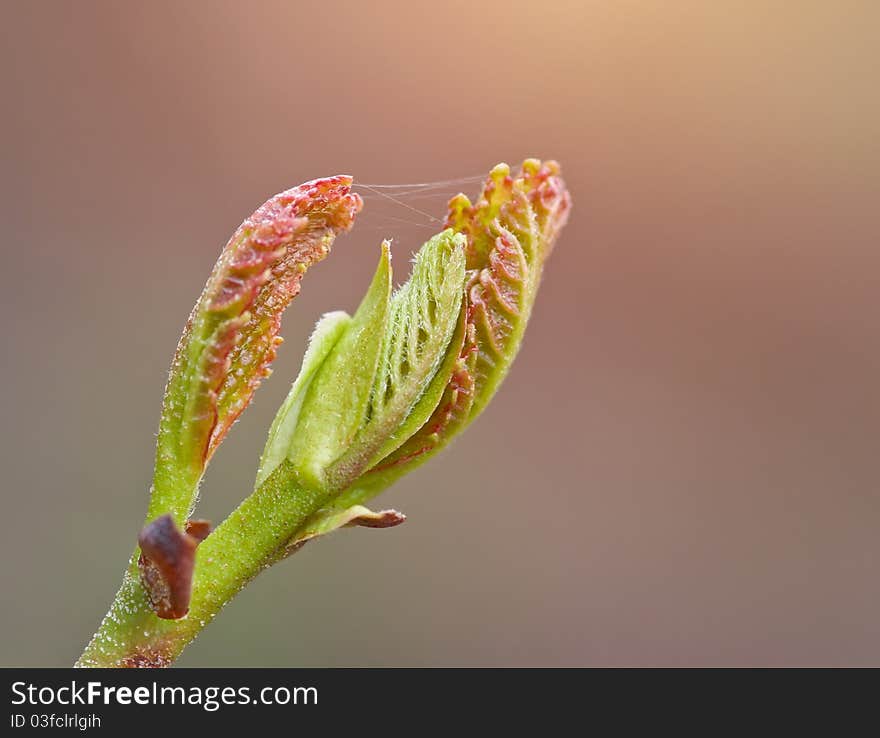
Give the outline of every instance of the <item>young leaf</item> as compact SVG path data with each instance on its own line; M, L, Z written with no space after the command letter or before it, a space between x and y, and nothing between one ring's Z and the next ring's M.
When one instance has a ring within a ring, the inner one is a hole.
M310 489L325 489L327 485L325 474L326 468L346 450L363 424L366 415L388 317L392 282L390 258L390 245L387 241L382 244L380 261L368 291L344 332L320 367L305 393L287 454L288 459L296 471L296 483Z
M461 364L460 356L464 343L466 328L466 302L461 294L461 305L453 334L449 342L441 363L427 387L409 412L405 419L388 437L386 441L370 460L368 468L372 467L381 460L391 457L399 449L411 446L411 440L418 436L417 432L423 429L438 410L445 406L443 401L450 383ZM407 455L405 449L402 454Z
M351 510L364 510L356 505L347 510L334 503L334 498L375 461L402 445L434 412L458 360L465 333L465 313L462 307L464 279L464 237L447 230L431 239L417 253L410 279L388 299L391 276L386 243L376 276L354 319L337 327L319 324L291 393L275 419L257 481L258 490L272 474L293 494L299 495L320 489L327 499L319 510L310 517L307 529L298 528L276 558L283 558L307 539L336 528L356 516Z
M285 401L279 410L272 424L260 463L254 488L259 487L287 456L291 440L297 425L299 414L306 392L318 370L351 323L351 317L343 311L336 311L325 315L318 323L309 341L308 347L304 356L301 369Z
M466 317L465 335L442 396L428 420L401 445L371 467L333 502L333 512L367 501L445 446L486 406L506 374L518 350L538 288L543 265L568 217L570 198L556 163L525 160L517 177L511 177L508 165L500 164L493 169L475 206L463 193L450 200L447 224L467 238Z
M402 444L427 418L434 409L451 370L451 364L431 392L426 393L443 363L459 317L465 273L464 238L448 229L429 240L418 252L408 281L393 294L378 367L372 387L364 425L350 445L326 473L332 487L338 490L346 487L366 469Z
M447 224L468 237L468 323L472 326L474 398L470 419L479 414L489 401L506 374L519 348L538 288L544 263L567 219L570 208L570 196L559 174L558 163L525 160L518 176L512 178L508 165L500 164L493 169L476 204L472 205L465 195L458 195L450 202Z
M303 184L272 197L238 228L223 251L187 323L171 367L160 425L149 520L169 511L179 522L187 517L206 464L232 424L247 405L275 356L282 311L299 292L301 278L308 267L326 256L336 235L349 229L363 202L350 191L351 177L340 175Z

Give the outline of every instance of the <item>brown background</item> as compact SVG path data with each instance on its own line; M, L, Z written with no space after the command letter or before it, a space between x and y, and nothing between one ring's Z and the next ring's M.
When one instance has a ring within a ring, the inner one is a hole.
M552 259L520 359L490 409L452 449L403 481L381 500L409 513L408 524L391 531L347 531L306 549L250 586L183 656L182 665L880 665L880 500L878 496L880 211L879 13L875 2L673 2L285 3L3 2L0 26L4 342L0 561L2 665L68 665L77 657L114 593L144 513L162 388L178 334L221 246L243 217L270 194L306 179L344 171L369 184L462 178L530 155L560 160L575 202L571 221ZM285 323L286 342L274 373L209 469L200 513L219 521L251 486L265 431L299 364L304 340L322 311L354 308L368 281L382 235L396 236L398 279L429 228L411 211L370 196L360 225L307 280ZM409 204L441 216L446 190Z

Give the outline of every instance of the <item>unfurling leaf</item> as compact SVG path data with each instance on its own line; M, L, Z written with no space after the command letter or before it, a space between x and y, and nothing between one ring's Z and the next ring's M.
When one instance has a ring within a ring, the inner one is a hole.
M368 500L449 443L486 406L506 374L520 346L539 285L543 265L567 219L571 200L556 163L533 160L525 160L518 176L512 177L508 165L500 164L492 170L475 205L463 193L450 200L446 224L466 238L465 334L441 397L427 421L394 451L378 461L337 498L335 505L343 508Z
M301 278L308 267L326 256L336 235L349 229L362 204L359 196L350 192L351 177L340 175L303 184L272 197L239 227L225 247L189 319L177 349L167 385L157 447L156 464L149 520L168 511L181 523L189 513L204 467L233 423L249 403L275 355L282 312L299 291Z
M512 178L508 165L500 164L493 169L477 202L473 206L465 195L458 195L450 202L447 225L467 235L469 335L475 355L473 359L474 400L470 415L471 420L484 408L505 376L518 350L536 295L544 263L568 217L570 198L555 161L541 162L531 159L525 161L518 176Z
M299 415L305 395L317 371L346 330L352 318L342 310L326 314L318 323L311 337L303 360L301 369L285 401L279 410L272 424L261 460L254 488L259 487L281 463L287 456L293 433L297 426Z
M328 466L348 448L364 421L387 322L392 283L390 245L386 242L382 244L381 258L370 287L354 316L321 365L305 393L286 456L296 471L298 484L320 490L326 486L325 473Z
M422 425L436 406L452 368L448 360L443 364L457 324L461 325L457 345L461 342L464 327L461 308L465 272L464 237L447 230L429 240L417 253L409 280L393 294L383 338L379 364L373 381L365 423L344 453L336 460L328 471L331 487L338 490L347 486L364 471L397 448Z
M310 349L286 402L277 415L264 452L258 485L276 468L285 455L293 468L294 484L331 493L344 489L375 461L396 448L426 421L439 401L464 335L463 300L465 238L447 230L427 242L417 255L410 279L392 295L389 244L383 244L382 256L371 286L354 317L341 328L341 336L321 344L322 352ZM446 358L451 340L456 347L451 358Z

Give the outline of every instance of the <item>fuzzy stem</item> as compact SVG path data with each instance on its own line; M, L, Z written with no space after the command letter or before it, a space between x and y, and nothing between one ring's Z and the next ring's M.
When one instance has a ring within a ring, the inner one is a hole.
M120 589L98 630L75 665L79 667L160 667L170 665L196 636L239 591L264 568L277 560L277 554L311 515L326 502L327 493L291 488L289 471L284 463L216 529L198 546L190 610L186 616L177 620L160 619L153 612L139 579L137 564L138 551L132 556Z

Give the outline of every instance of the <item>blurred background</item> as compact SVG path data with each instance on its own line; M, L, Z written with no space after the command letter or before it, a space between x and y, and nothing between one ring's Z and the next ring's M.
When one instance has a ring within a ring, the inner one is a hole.
M874 2L499 2L459 3L11 2L0 2L3 309L0 567L0 666L66 666L74 661L107 610L145 513L164 378L180 331L220 249L239 222L269 195L307 179L346 171L365 183L395 184L467 177L528 156L559 159L575 203L570 222L553 254L519 360L490 408L451 449L402 481L377 504L405 510L410 520L396 530L348 530L311 545L249 586L183 655L182 666L880 665L880 498L877 441L880 430L880 144L880 11ZM267 428L299 365L306 338L320 313L355 307L370 278L382 236L394 237L398 280L405 279L408 258L434 228L408 205L441 218L452 187L398 205L368 192L360 223L308 277L287 316L276 370L214 460L203 485L199 514L218 523L250 489Z

